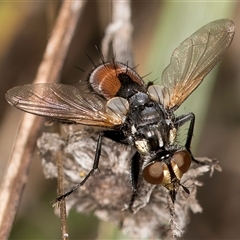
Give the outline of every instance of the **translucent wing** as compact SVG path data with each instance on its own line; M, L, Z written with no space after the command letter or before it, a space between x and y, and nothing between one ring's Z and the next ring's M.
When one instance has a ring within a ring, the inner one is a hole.
M62 122L75 123L97 126L113 127L122 123L121 119L106 112L105 107L106 102L100 97L96 95L84 93L77 88L69 85L57 84L31 84L22 86L18 86L11 89L6 93L6 98L9 103L15 107L26 112L49 118L62 121Z
M164 106L168 109L177 109L190 94L196 89L203 79L220 60L231 43L234 36L234 23L230 20L226 19L222 19L209 23L201 28L188 38L178 47L173 52L169 66L163 71L162 79L164 87L162 93L164 97Z

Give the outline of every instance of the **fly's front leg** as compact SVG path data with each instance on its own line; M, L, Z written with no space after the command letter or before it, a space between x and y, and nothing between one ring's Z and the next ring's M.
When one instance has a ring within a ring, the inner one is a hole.
M137 195L138 188L138 184L140 168L141 157L139 153L137 151L133 156L131 160L130 176L131 180L132 190L132 195L128 208L131 212L133 207L134 201Z
M176 123L178 127L180 127L186 123L186 122L190 121L190 124L188 129L187 138L185 145L186 149L190 152L192 138L194 129L195 121L195 115L192 113L188 113L190 114L182 115L176 118Z
M192 158L193 161L197 162L199 161L195 160L191 152L191 145L194 129L195 121L195 117L194 113L188 113L190 114L182 115L176 118L175 124L177 129L186 123L187 122L191 121L190 122L188 130L187 137L185 145L186 150L191 154Z
M130 177L132 188L132 194L130 202L128 206L128 208L131 212L134 202L134 201L137 195L138 187L139 175L141 164L141 157L139 153L137 151L133 156L131 160L130 171ZM127 140L122 131L105 131L104 133L104 137L106 137L115 141L123 144L127 144Z
M185 145L186 149L189 150L190 150L191 143L194 129L195 121L195 117L194 113L187 113L189 114L179 116L177 117L175 122L176 128L178 128L185 124L185 123L190 121L190 124L188 129L187 138Z

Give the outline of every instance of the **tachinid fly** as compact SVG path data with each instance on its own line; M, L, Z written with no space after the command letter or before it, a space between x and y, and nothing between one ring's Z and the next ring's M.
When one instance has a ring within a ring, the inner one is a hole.
M170 63L162 75L162 86L150 84L146 85L139 75L127 65L116 61L103 63L92 71L89 78L89 84L92 90L91 94L82 92L79 88L61 84L31 84L12 88L6 94L7 101L15 107L26 112L68 123L81 124L106 128L101 131L98 138L96 152L92 170L86 176L74 189L57 198L58 201L67 196L84 184L98 167L101 153L102 138L108 138L118 143L130 146L136 150L130 161L130 177L133 191L129 207L132 207L137 193L139 174L149 183L162 185L169 190L172 201L175 201L177 191L180 186L189 194L188 189L180 183L182 175L187 172L194 158L190 149L196 115L190 113L175 117L174 112L198 86L204 78L221 59L232 41L234 34L234 25L232 21L227 19L222 19L210 23L204 26L188 38L178 47L173 52ZM186 122L190 122L185 145L180 148L176 143L178 129Z

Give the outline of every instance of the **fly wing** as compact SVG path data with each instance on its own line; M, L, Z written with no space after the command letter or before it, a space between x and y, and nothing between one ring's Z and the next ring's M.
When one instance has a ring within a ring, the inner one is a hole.
M215 65L219 62L230 45L234 36L234 23L230 20L226 19L222 19L209 23L201 28L188 38L178 47L173 52L169 66L164 71L162 76L163 86L164 84L163 92L164 100L163 104L166 109L171 109L176 110L198 86Z
M18 86L11 89L6 93L6 99L11 105L23 111L37 115L60 121L67 123L76 123L95 126L113 127L122 123L121 119L107 113L105 109L106 101L97 95L92 93L84 93L78 88L68 85L52 83L54 84L31 84L22 86Z

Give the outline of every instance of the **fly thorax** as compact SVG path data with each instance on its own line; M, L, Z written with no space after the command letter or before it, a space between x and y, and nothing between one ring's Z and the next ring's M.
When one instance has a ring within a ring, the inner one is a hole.
M164 115L162 110L161 109L159 104L150 99L148 95L144 93L140 92L138 93L133 95L129 100L129 118L134 124L136 128L137 129L142 126L150 124L157 124L160 120L164 119Z
M165 144L168 144L169 140L169 126L166 121L165 111L161 108L160 104L154 101L150 98L148 94L141 92L133 95L129 100L129 112L128 117L131 124L131 133L134 139L134 144L137 149L141 155L146 155L151 154L151 152L157 151L161 148L163 148Z

